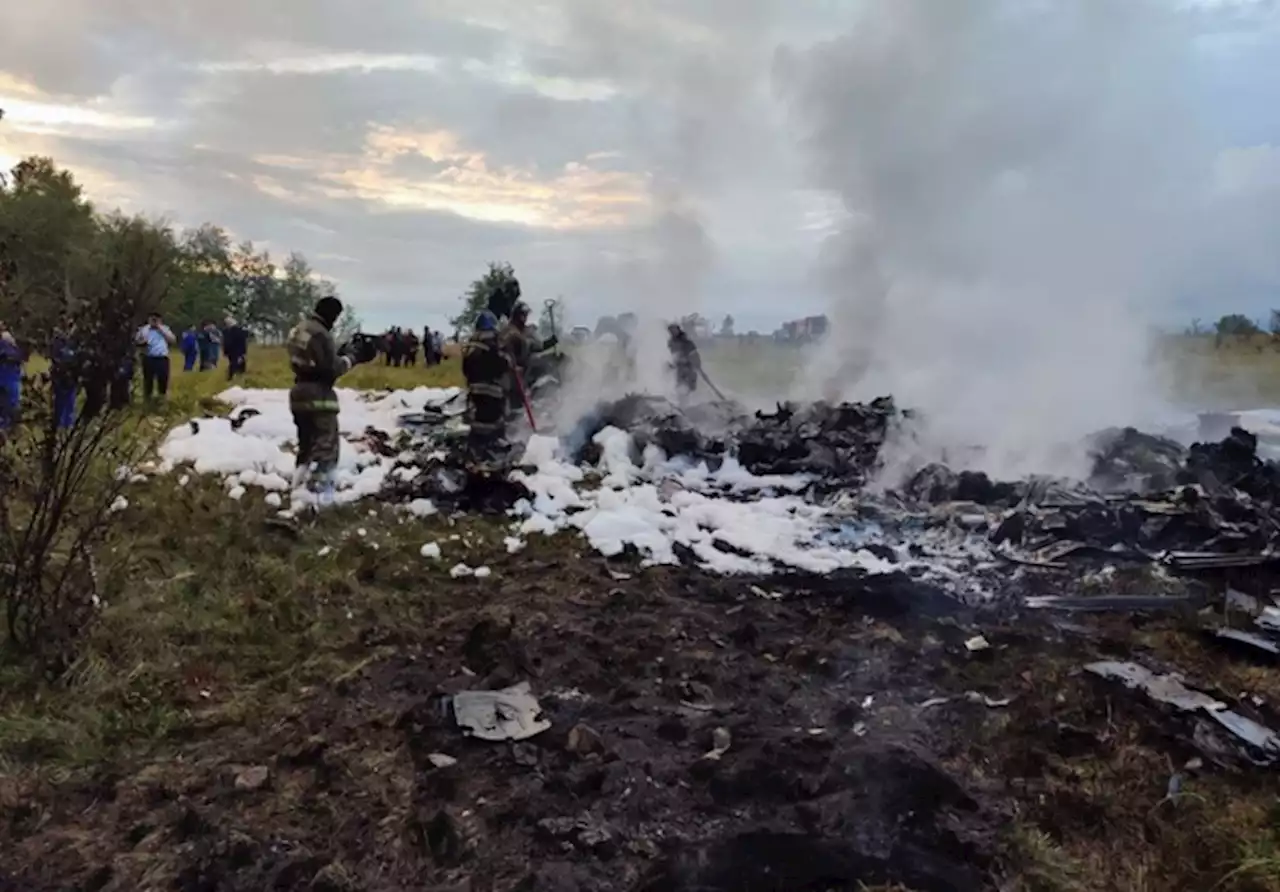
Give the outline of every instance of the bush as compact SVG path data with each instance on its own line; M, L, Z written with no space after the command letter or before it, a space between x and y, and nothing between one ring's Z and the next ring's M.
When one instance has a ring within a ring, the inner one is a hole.
M11 326L27 352L41 352L49 361L48 371L24 377L21 403L0 432L0 599L5 607L7 651L34 658L49 674L61 674L75 658L77 647L100 602L95 555L108 534L112 512L133 467L155 445L136 414L111 408L105 399L112 377L131 367L136 327L163 296L165 259L142 226L123 224L104 233L104 242L66 288L54 314L42 305L39 313L21 313ZM0 267L12 272L13 264L0 257Z

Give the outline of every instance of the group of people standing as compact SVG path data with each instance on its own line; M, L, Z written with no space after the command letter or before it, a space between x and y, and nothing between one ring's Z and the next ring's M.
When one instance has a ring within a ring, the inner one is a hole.
M194 370L198 360L200 371L216 368L219 352L225 352L228 364L228 380L244 372L248 343L248 332L229 317L221 331L211 323L185 330L180 343L159 313L151 315L134 335L132 349L125 351L119 362L111 361L112 368L101 368L103 351L83 356L73 320L66 319L55 329L50 343L41 351L48 357L57 426L65 428L74 425L78 396L83 392L82 416L91 418L106 408L117 410L130 406L135 372L140 364L144 401L167 397L171 369L170 352L175 345L181 345L185 371ZM4 322L0 322L0 431L15 424L21 405L23 371L29 355Z
M384 365L398 367L407 366L412 367L417 365L419 349L421 349L424 366L438 365L443 359L443 335L439 332L432 332L429 327L424 326L421 337L413 330L396 327L389 328L379 339L379 350L384 356Z
M220 354L225 354L227 361L227 378L230 380L246 371L247 352L249 336L247 330L229 315L224 321L224 327L220 329L211 321L187 328L183 333L180 344L184 360L183 368L186 373L194 370L207 371L215 369L218 365Z

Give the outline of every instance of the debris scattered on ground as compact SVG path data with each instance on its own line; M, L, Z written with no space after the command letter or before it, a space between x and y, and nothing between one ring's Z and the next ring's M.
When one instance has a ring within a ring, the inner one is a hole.
M1236 748L1248 762L1271 765L1280 760L1280 737L1271 729L1252 719L1228 708L1227 704L1211 696L1187 687L1180 678L1171 674L1159 675L1138 664L1112 661L1103 661L1086 665L1084 670L1102 678L1118 681L1131 689L1142 691L1155 702L1169 706L1179 712L1210 719L1217 725L1217 730L1202 721L1197 722L1188 737L1205 752L1206 757L1221 759L1229 750L1215 730L1227 731L1241 747Z
M702 756L702 760L719 761L723 755L729 751L731 744L731 735L728 729L723 727L718 727L713 730L712 736L711 749Z
M1056 610L1083 613L1108 613L1113 612L1126 613L1172 611L1199 608L1201 600L1190 595L1100 595L1096 596L1027 596L1023 602L1028 608L1040 610Z
M966 650L972 653L982 652L990 649L991 645L984 636L979 635L966 640L965 645Z
M514 686L496 691L464 691L454 695L452 701L455 720L469 735L486 741L523 740L536 736L551 727L551 722L541 718L541 709L527 682L522 682Z
M262 789L270 779L270 770L264 766L252 766L244 769L237 773L234 783L236 791L253 792Z

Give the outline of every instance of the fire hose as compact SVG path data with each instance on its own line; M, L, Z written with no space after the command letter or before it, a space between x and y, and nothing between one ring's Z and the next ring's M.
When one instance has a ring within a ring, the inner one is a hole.
M532 431L536 434L537 430L532 411L531 403L522 377L518 369L513 367L512 372Z
M698 372L702 379L721 401L727 401L727 397L716 386L710 379L699 364Z

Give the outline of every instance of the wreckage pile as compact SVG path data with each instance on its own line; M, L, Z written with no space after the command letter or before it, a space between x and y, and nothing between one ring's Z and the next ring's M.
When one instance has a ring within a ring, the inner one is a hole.
M1190 568L1268 563L1279 550L1280 468L1260 458L1255 435L1236 427L1222 441L1190 447L1130 429L1105 431L1092 439L1093 470L1086 482L1039 478L1008 482L935 464L920 469L895 492L866 493L890 442L909 448L912 417L886 397L866 404L780 404L774 412L749 414L735 403L721 401L681 408L662 398L636 395L598 406L559 437L534 435L502 456L479 459L467 451L457 391L420 391L374 395L341 392L344 440L339 468L339 504L373 496L424 516L439 510L485 511L514 515L519 535L577 529L607 556L632 549L656 564L691 560L722 572L767 572L781 567L817 572L853 567L874 572L942 558L956 574L1004 555L1021 563L1056 565L1071 551L1103 551L1111 559L1159 560ZM203 419L173 431L162 450L166 471L189 462L197 472L222 474L233 499L257 486L287 515L306 495L289 492L291 426L283 392L232 390L223 396L236 407L230 419ZM963 551L941 555L963 538Z
M1104 432L1093 439L1094 472L1086 483L1036 478L1015 483L993 482L981 473L955 473L937 464L921 470L903 487L906 496L929 504L966 503L1001 515L991 534L995 544L1019 546L1042 557L1050 546L1058 557L1082 546L1145 560L1165 557L1186 567L1207 561L1221 567L1269 561L1280 545L1280 467L1257 456L1257 437L1237 427L1222 442L1197 444L1188 449L1173 441L1128 429Z

